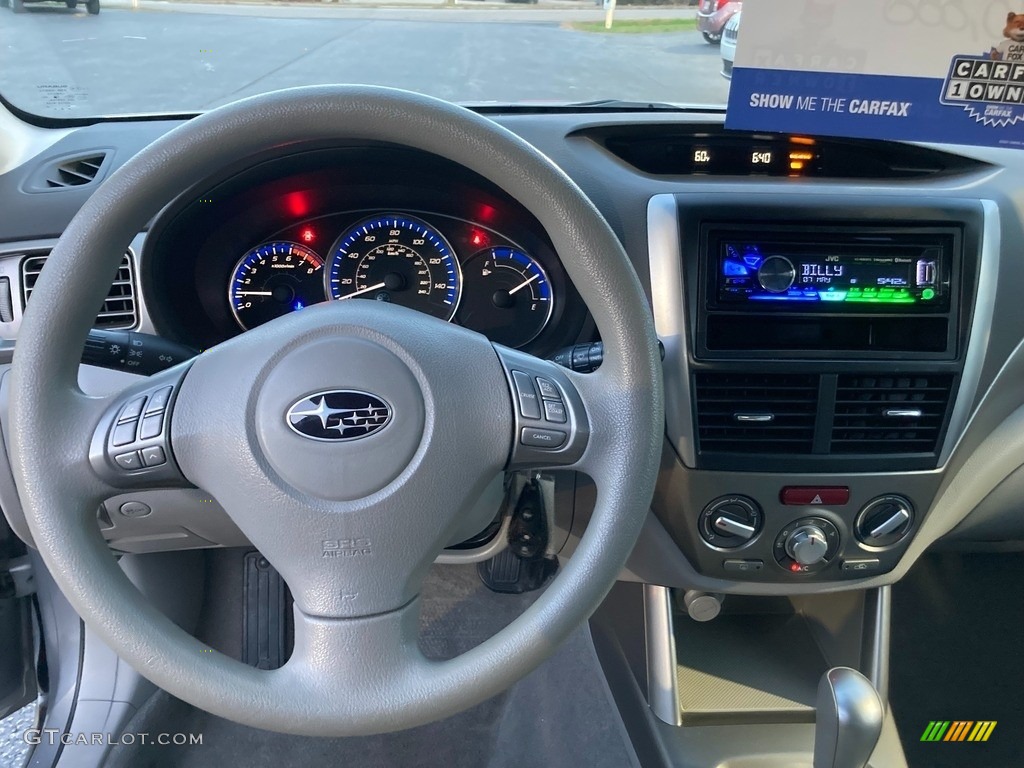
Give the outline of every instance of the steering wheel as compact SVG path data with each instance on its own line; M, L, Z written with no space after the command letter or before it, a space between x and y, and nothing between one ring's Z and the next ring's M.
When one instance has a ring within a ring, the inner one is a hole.
M58 585L91 629L146 678L194 706L249 726L304 735L362 735L404 729L454 714L500 692L537 666L598 607L628 556L650 505L660 453L663 413L660 365L651 317L641 286L617 238L584 193L544 156L507 130L465 109L431 98L387 88L332 86L293 89L247 99L191 119L138 153L96 190L62 235L36 285L18 337L10 385L13 469L34 541ZM226 167L276 147L334 140L377 140L434 153L476 171L522 202L543 225L596 322L606 349L600 370L587 376L489 342L484 336L401 307L366 301L327 302L268 323L206 351L196 358L101 399L83 394L77 383L80 352L125 246L163 205ZM280 670L259 670L212 651L150 606L119 569L95 522L100 501L130 489L198 486L215 498L256 548L279 570L294 595L294 652ZM420 584L437 554L463 531L487 526L472 502L503 469L569 467L588 474L599 488L596 509L576 552L538 600L506 629L452 661L428 661L416 647ZM563 401L565 423L549 423L537 408L547 396Z

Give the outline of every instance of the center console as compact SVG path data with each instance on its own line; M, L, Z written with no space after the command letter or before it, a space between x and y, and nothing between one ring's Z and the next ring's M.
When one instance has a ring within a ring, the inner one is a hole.
M980 373L971 343L984 320L976 314L986 210L980 201L921 198L787 195L784 201L762 194L724 192L696 195L661 195L652 199L649 214L652 296L658 333L664 344L668 442L671 447L655 498L655 512L700 574L725 580L784 584L849 581L886 572L896 565L929 509L941 479L938 469L964 426Z

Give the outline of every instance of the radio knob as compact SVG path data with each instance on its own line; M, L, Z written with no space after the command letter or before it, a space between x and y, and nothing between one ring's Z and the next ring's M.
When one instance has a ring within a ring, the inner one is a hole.
M823 560L828 551L828 544L825 533L817 525L803 525L794 530L787 539L785 545L786 552L799 564L805 566L813 565Z
M796 277L796 270L793 264L788 258L778 255L767 257L758 270L758 280L761 286L766 290L773 293L785 293L793 284Z

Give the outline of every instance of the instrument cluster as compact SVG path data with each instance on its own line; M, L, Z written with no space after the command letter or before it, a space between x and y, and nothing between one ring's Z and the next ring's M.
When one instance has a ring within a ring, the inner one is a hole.
M288 314L325 301L376 301L401 305L480 332L494 342L544 356L578 341L587 324L587 311L539 222L515 198L468 170L432 155L389 147L367 146L298 151L260 160L175 202L154 222L143 259L143 288L154 323L162 334L202 349Z
M233 316L242 329L249 329L275 318L324 301L370 300L399 304L475 330L506 346L523 347L543 332L553 314L556 298L551 281L541 264L524 249L498 233L474 223L434 213L427 219L405 211L332 215L297 224L244 252L230 275L227 296Z

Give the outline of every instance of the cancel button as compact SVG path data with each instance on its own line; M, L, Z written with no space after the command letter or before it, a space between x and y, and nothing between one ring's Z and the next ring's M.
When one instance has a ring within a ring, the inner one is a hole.
M521 436L521 444L526 446L555 449L561 446L565 443L567 436L565 432L558 430L527 427L522 429Z

